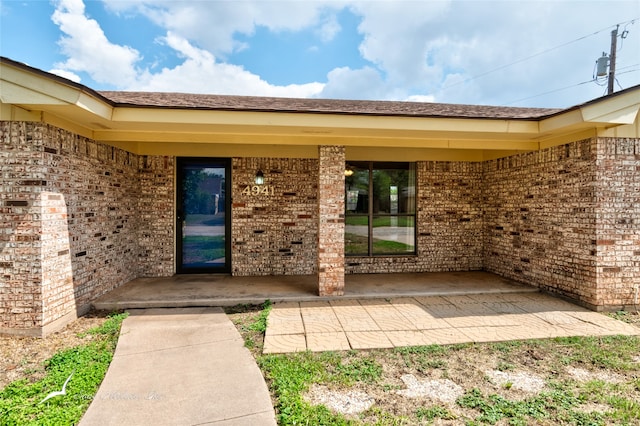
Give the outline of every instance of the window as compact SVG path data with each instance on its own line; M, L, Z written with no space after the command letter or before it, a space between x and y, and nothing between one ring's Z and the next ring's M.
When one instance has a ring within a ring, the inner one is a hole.
M345 179L345 254L355 256L394 255L415 254L415 224L416 218L415 163L383 162L348 162L346 166Z

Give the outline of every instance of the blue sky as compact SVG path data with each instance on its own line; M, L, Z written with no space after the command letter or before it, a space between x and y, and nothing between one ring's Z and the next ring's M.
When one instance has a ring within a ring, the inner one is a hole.
M609 51L612 29L619 24L616 90L640 84L640 0L547 0L529 1L441 0L315 1L301 0L109 0L0 0L0 55L70 79L96 90L135 90L293 97L394 100L522 106L569 107L604 95L606 80L592 81L596 58Z

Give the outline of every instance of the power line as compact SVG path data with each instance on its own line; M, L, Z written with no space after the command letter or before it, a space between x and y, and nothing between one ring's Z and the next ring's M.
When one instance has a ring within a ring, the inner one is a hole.
M526 100L558 92L572 88L597 81L594 79L586 81L556 89L534 95L524 98L519 99L508 103L504 104L506 106L510 105ZM635 68L637 69L633 69L618 73L615 75L621 75L633 72L640 72L640 68ZM629 68L633 66L638 66L639 64L628 66L624 68ZM622 88L618 81L618 86Z
M522 101L550 94L569 89L575 87L593 82L593 80L589 80L583 82L568 86L561 88L556 89L535 95L519 99L505 104L505 106L511 105Z
M640 66L640 63L635 63L637 64L628 65L623 67L619 67L616 69L621 70L633 67Z
M519 63L526 61L533 58L550 52L566 46L593 36L616 26L627 24L639 19L639 17L624 22L606 27L591 34L586 35L562 44L520 59L513 62L485 72L461 81L443 87L439 90L445 90L471 81Z
M626 73L636 72L640 71L640 68L636 68L638 69L634 69L623 72L617 73L615 74L617 75L628 74Z

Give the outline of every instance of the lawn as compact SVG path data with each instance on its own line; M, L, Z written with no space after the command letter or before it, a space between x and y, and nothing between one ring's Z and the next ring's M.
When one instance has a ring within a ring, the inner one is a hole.
M271 303L260 306L244 305L226 308L227 314L236 326L263 372L271 392L280 425L411 425L416 424L485 425L640 425L640 338L636 336L577 337L478 344L438 345L372 350L274 355L262 355L262 345ZM20 372L20 379L7 384L0 392L0 425L74 424L78 422L91 401L111 361L124 315L117 314L100 321L100 325L78 333L61 332L47 340L4 337L2 354L14 356L0 361L3 370L16 369L16 362L30 366ZM61 349L39 364L29 364L34 355L58 339L82 343ZM630 323L640 325L640 315L621 311L613 316ZM60 390L67 380L66 394L46 399L52 392ZM10 349L11 342L20 345Z
M75 346L62 349L43 362L43 368L36 366L24 371L21 379L11 382L0 391L0 425L64 425L77 424L89 405L105 375L114 353L118 338L121 324L127 314L112 314L100 325L67 340L79 338L86 342ZM24 347L35 347L43 343L30 339L24 339ZM59 392L64 388L66 393L56 395L51 392Z
M374 350L273 355L261 355L262 341L269 308L253 307L235 307L227 311L254 355L268 382L275 404L279 425L311 424L318 425L395 425L432 424L467 425L640 425L640 338L623 336L567 338L503 342L499 343L425 346ZM636 324L640 323L638 314L618 313L619 318Z

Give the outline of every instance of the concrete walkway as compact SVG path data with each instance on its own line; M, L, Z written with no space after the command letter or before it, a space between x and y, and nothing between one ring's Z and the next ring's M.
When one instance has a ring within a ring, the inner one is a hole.
M309 350L316 351L385 348L439 344L449 344L473 342L488 342L568 336L640 335L640 328L541 293L479 294L361 300L339 300L275 304L269 316L263 353L283 353Z
M116 351L104 381L80 423L81 426L98 425L276 425L275 416L268 390L261 373L235 327L220 308L179 308L165 309L132 310L129 317L124 320Z

